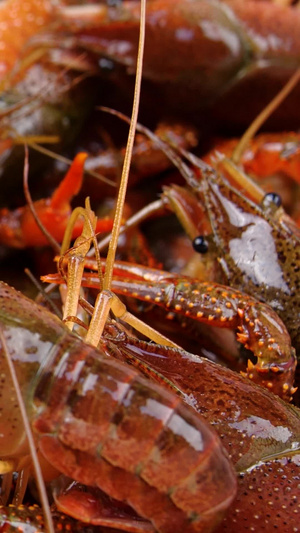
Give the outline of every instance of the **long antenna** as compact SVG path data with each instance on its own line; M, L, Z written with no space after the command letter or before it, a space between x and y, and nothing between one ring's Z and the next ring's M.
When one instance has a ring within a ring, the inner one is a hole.
M127 142L116 208L114 223L106 263L106 267L103 282L103 289L99 294L95 303L95 308L85 340L89 343L97 346L112 304L112 296L110 292L111 288L113 273L113 269L123 215L123 210L127 188L130 167L139 108L142 74L144 53L145 31L146 7L146 0L141 0L140 9L140 26L138 50L136 74L134 92L132 113Z
M264 123L271 115L294 88L298 82L300 78L300 68L298 68L281 90L261 112L255 119L248 128L241 138L232 155L231 160L234 164L239 164L242 155L250 141Z
M137 120L138 116L140 97L142 74L144 50L145 32L146 0L141 0L140 19L140 29L138 51L136 74L134 93L133 106L131 120L128 137L121 179L116 208L114 225L107 257L103 288L105 290L110 290L112 281L113 269L121 224L122 224L123 209L127 187L129 173L132 155Z
M0 329L0 339L4 356L5 356L15 390L20 411L30 451L36 478L37 485L41 501L45 519L45 525L48 533L55 533L52 517L50 509L46 490L39 461L37 455L36 448L24 402L13 363L10 356L2 329Z

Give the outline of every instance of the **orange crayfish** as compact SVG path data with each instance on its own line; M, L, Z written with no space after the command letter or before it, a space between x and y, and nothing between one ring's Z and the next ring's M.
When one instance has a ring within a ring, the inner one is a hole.
M164 188L163 201L175 211L190 237L195 240L195 247L210 266L211 281L205 282L143 267L121 264L115 265L113 287L119 293L141 299L165 307L168 311L212 325L223 328L238 329L237 339L253 352L258 360L255 365L249 360L247 373L252 378L289 400L295 390L293 386L296 363L295 353L291 348L289 336L277 315L283 320L297 351L300 345L299 336L299 229L277 203L277 197L264 193L255 186L253 190L262 197L260 207L235 188L241 175L230 161L223 161L223 167L232 173L230 177L234 185L228 183L225 177L194 156L184 153L194 166L190 169L172 150L156 137L157 142L168 154L187 180L190 191L177 186ZM100 284L97 277L86 274L83 278L83 284L91 286ZM204 207L208 214L209 227L202 222L201 216ZM244 175L244 185L253 194L251 181ZM56 275L43 278L48 281L58 279ZM93 269L93 261L86 265ZM216 285L213 280L223 284ZM196 176L201 173L201 180Z

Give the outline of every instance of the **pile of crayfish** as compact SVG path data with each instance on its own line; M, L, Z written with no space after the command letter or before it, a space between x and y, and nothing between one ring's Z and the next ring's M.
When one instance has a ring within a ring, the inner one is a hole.
M0 531L71 531L152 533L299 532L300 428L299 392L300 322L300 147L299 125L300 57L300 3L287 0L139 0L78 2L45 0L3 0L0 4L0 167L0 252L2 260L0 288L0 477ZM31 267L30 282L23 272L24 267Z

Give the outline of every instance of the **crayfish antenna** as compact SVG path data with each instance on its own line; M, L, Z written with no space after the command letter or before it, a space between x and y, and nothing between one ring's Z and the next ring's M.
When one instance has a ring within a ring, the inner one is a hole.
M92 345L98 345L110 311L114 313L116 317L121 318L154 341L158 343L176 347L176 345L127 311L125 306L111 290L113 268L123 216L123 212L133 148L138 114L142 73L143 57L145 34L145 21L146 1L141 1L140 33L133 106L125 155L115 213L114 225L110 239L105 271L103 279L100 284L102 288L96 300L94 310L85 340ZM87 206L86 210L80 209L74 211L66 233L61 252L63 254L68 247L70 242L71 229L74 221L81 213L85 218L85 227L80 238L76 240L73 249L68 253L71 257L68 268L68 290L64 313L64 318L68 327L72 329L74 321L67 319L76 315L77 307L80 291L81 281L84 265L84 259L88 252L95 229L95 225L88 215L89 208ZM100 258L98 259L99 265L98 271L101 276ZM63 257L58 268L62 269ZM94 249L98 251L97 244Z
M131 216L120 228L120 235L125 232L130 228L135 227L142 222L146 220L153 214L157 214L160 210L164 210L164 201L161 199L154 201L142 208L136 213ZM99 251L101 251L109 245L111 237L111 232L100 241L99 240L97 246ZM92 248L87 255L90 257L95 253L96 249Z
M279 92L254 120L247 129L236 146L230 159L226 158L222 158L220 161L220 167L228 174L229 178L238 183L240 188L244 189L252 200L258 203L262 201L265 195L265 191L246 175L238 166L243 154L251 140L256 134L263 124L280 105L293 89L299 81L300 77L300 67L288 81Z
M6 360L11 377L13 385L14 386L24 428L28 443L34 470L39 494L44 514L46 528L49 533L55 533L52 517L42 473L37 454L36 448L24 402L15 369L9 353L3 332L0 328L0 339L4 356Z
M110 291L112 278L112 270L114 262L122 219L123 209L127 187L130 165L132 155L139 105L142 74L145 33L145 22L146 0L141 0L141 6L140 31L136 75L133 104L132 118L130 126L120 186L115 214L114 224L108 253L107 266L103 280L103 289L98 296L86 341L94 345L98 345L109 312L111 307L111 301L113 296ZM62 246L61 253L63 254L68 247L70 240L70 228L81 213L85 218L85 226L82 234L76 242L71 255L72 259L68 269L68 288L67 299L64 312L65 319L76 314L81 282L81 278L84 266L84 259L89 249L95 227L95 221L90 219L85 210L78 208L73 213ZM73 322L67 320L66 323L70 330L73 326Z
M25 197L31 213L38 227L45 236L48 241L56 252L59 252L60 248L58 243L48 231L45 227L41 221L37 212L34 206L34 203L31 197L28 184L29 162L28 146L25 143L24 147L25 151L24 167L23 174L23 185Z
M183 155L189 154L182 149L179 150L176 146L176 151L172 146L172 145L166 142L159 137L148 128L137 122L136 126L136 130L148 137L155 145L159 147L162 151L169 159L179 171L186 180L191 186L195 186L197 182L193 171L188 165L183 162L181 157L176 152L182 153ZM104 106L99 106L97 109L105 112L115 116L128 123L130 123L130 118L126 115L121 112L115 110L111 108ZM202 160L197 158L200 168L204 171L212 168Z
M141 0L140 17L140 27L136 75L134 91L133 106L130 125L121 178L115 214L115 220L108 252L107 261L107 265L104 277L104 281L103 290L110 290L112 281L113 264L114 264L120 230L122 222L123 211L128 181L129 173L133 150L135 133L136 129L139 107L141 87L143 66L145 35L146 4L146 0Z
M298 83L300 79L300 68L298 68L288 81L279 92L259 114L250 125L242 136L231 157L232 162L238 165L244 152L252 138L253 138L264 123L279 106L290 93Z
M132 114L129 131L122 172L115 214L115 218L108 252L106 268L103 283L103 290L98 296L95 305L95 311L92 318L86 341L98 346L108 314L111 307L112 295L110 292L112 280L113 264L114 264L120 230L122 222L123 210L127 188L130 167L133 149L136 126L138 114L141 88L145 36L145 26L146 0L141 0L140 30L136 74Z

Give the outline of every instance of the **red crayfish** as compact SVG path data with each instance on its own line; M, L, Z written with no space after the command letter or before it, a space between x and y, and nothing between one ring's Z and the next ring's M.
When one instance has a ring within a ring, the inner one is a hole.
M216 266L211 271L220 275L223 287L210 280L203 283L138 265L116 263L109 252L103 280L99 258L97 284L103 289L96 301L90 328L84 340L71 332L82 285L95 285L95 276L76 276L77 266L95 267L84 258L101 225L87 207L84 220L66 240L77 237L73 247L60 259L60 270L67 282L71 304L64 313L67 327L49 312L1 282L0 289L1 398L0 438L1 472L28 471L31 449L23 426L22 401L17 402L13 376L8 371L7 356L12 359L34 441L41 457L72 481L70 487L64 478L54 482L54 500L61 510L105 531L108 526L122 531L149 532L245 531L298 531L299 457L299 409L275 396L268 388L289 400L294 391L295 354L290 342L299 349L299 237L297 228L276 203L276 198L260 194L261 205L256 205L249 192L240 192L233 164L223 159L215 170L191 154L162 145L186 179L189 190L177 186L165 188L161 204L175 210L192 239L200 235L207 257L217 250ZM212 2L149 0L146 27L149 38L164 38L169 45L163 49L170 61L163 73L164 55L159 62L154 47L146 49L144 76L170 88L170 80L183 89L196 71L194 88L203 88L203 100L217 100L255 66L263 65L271 72L280 65L285 77L298 64L297 8L273 6L274 12L286 14L280 39L282 58L266 38L277 19L270 16L269 2ZM129 71L135 70L139 2L125 2L119 6L63 6L36 0L18 7L23 15L31 8L42 10L40 35L30 40L29 32L3 67L5 87L11 90L27 70L26 56L46 49L53 51L59 35L65 48L96 52L124 64ZM166 306L170 315L179 314L237 331L236 339L253 351L258 360L248 364L247 375L264 384L264 389L236 372L175 347L165 338L133 317L111 290ZM85 155L80 154L63 182L50 200L31 206L46 227L58 207L59 239L70 209L69 201L79 188ZM37 524L37 509L4 509L1 531L13 530L14 524L26 531L26 526L54 530L82 530L83 524L59 516L55 510L54 523ZM40 233L27 234L27 221L32 222L32 209L25 207L12 214L12 221L22 222L13 235L18 246L45 244ZM209 71L206 56L193 66L187 60L199 41L215 60ZM254 17L260 9L267 22L259 36L253 35ZM125 325L129 323L157 342L139 341ZM201 202L209 214L210 227L193 217L202 211ZM181 54L170 54L170 43L183 44ZM284 50L288 33L294 37L294 50ZM262 260L268 235L268 266ZM172 31L158 32L156 19ZM80 299L85 312L92 312L90 304ZM19 2L9 0L5 7L13 9ZM19 64L12 66L24 44ZM116 218L121 222L119 203ZM81 28L77 23L84 12ZM272 273L272 286L266 280ZM211 31L218 29L218 40ZM182 154L190 164L181 161ZM80 291L73 294L75 284ZM72 277L75 264L75 283Z

